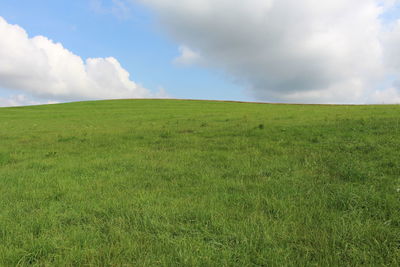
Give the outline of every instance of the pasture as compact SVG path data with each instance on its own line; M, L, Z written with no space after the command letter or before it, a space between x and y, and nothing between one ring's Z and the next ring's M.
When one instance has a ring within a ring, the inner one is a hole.
M0 266L337 266L400 266L400 106L355 106L281 105L225 102L169 100L113 100L12 108L0 108Z

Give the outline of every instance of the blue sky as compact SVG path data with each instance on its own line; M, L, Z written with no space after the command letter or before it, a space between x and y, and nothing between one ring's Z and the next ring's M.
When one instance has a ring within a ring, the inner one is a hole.
M132 3L126 16L111 13L112 1L100 1L104 10L98 10L91 0L54 1L50 0L1 0L0 5L0 15L11 24L17 24L26 30L30 36L43 35L56 42L61 42L64 47L83 58L114 56L125 69L129 71L134 80L150 90L156 90L161 87L165 89L170 96L175 98L206 99L226 99L249 100L253 99L244 93L244 88L230 81L228 77L221 73L194 66L178 66L172 62L179 54L179 44L175 43L158 29L149 10L139 5ZM6 97L14 92L2 88L0 92L0 96Z
M400 61L396 48L400 43L400 27L394 23L400 18L400 9L397 1L384 0L390 7L378 14L381 1L375 0L355 1L350 3L340 0L328 0L321 4L317 1L312 5L308 5L309 1L282 0L273 5L266 5L270 1L251 0L244 2L221 0L167 0L79 0L61 1L41 0L1 0L0 5L0 16L10 25L17 24L28 33L29 37L44 36L83 59L114 57L124 69L130 73L130 79L148 91L155 92L163 88L170 97L176 98L315 103L376 103L400 101L399 85ZM40 92L36 89L24 90L21 86L7 80L7 74L0 74L0 99L8 99L21 92L34 103L38 102L95 99L97 95L72 93ZM186 64L176 64L182 47L199 56L200 60ZM390 25L388 33L375 29L383 25ZM314 25L326 25L317 31L313 29ZM332 9L328 10L323 6L332 3ZM299 36L292 40L288 41L288 36ZM108 94L104 94L98 98L107 98ZM139 96L155 96L143 93ZM267 24L265 18L271 19Z

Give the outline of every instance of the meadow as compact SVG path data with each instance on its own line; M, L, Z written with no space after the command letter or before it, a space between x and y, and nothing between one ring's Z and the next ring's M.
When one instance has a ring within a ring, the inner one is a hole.
M282 105L205 101L154 100L113 100L11 108L0 108L0 266L400 266L400 105L370 106Z

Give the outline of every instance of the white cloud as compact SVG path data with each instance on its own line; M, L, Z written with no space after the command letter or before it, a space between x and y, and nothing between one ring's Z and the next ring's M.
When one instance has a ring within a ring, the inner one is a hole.
M248 86L250 93L260 100L297 102L344 103L364 103L372 101L382 102L382 97L388 102L394 101L400 95L391 87L377 92L377 87L390 76L397 75L400 71L400 26L389 27L383 21L382 15L400 1L393 0L237 0L137 0L154 9L158 16L161 26L180 43L185 45L202 55L202 64L212 68L221 69ZM183 52L178 61L186 62L186 58L192 58Z
M368 101L371 102L381 104L400 104L400 93L398 89L394 87L392 87L380 92L379 90L376 91L370 96L372 100Z
M9 96L5 98L4 97L0 97L0 107L20 106L36 105L43 104L51 104L58 103L57 101L43 100L35 100L23 94L19 94L15 95Z
M69 100L100 99L127 98L145 98L158 96L131 80L128 72L122 68L119 62L114 57L100 58L90 58L85 61L80 57L67 50L60 43L56 43L43 36L29 37L24 29L16 25L10 25L0 16L0 87L13 90L17 90L44 99Z
M201 56L199 54L192 50L188 47L184 45L183 45L179 47L180 55L180 56L174 59L174 63L181 65L188 65L199 64L201 60Z
M104 1L102 0L90 0L90 5L93 11L99 14L111 14L120 19L123 20L127 19L131 17L131 10L129 6L125 1L121 0L112 0L109 6L105 5Z
M395 71L400 71L400 48L399 50L400 44L400 19L399 19L388 26L386 30L383 33L383 38L382 38L386 46L385 47L385 58L387 65Z

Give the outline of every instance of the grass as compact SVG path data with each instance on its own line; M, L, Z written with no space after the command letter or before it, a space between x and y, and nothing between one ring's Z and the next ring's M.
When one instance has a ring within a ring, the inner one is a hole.
M400 266L400 106L334 106L280 105L164 100L116 100L0 109L0 266L287 266Z

